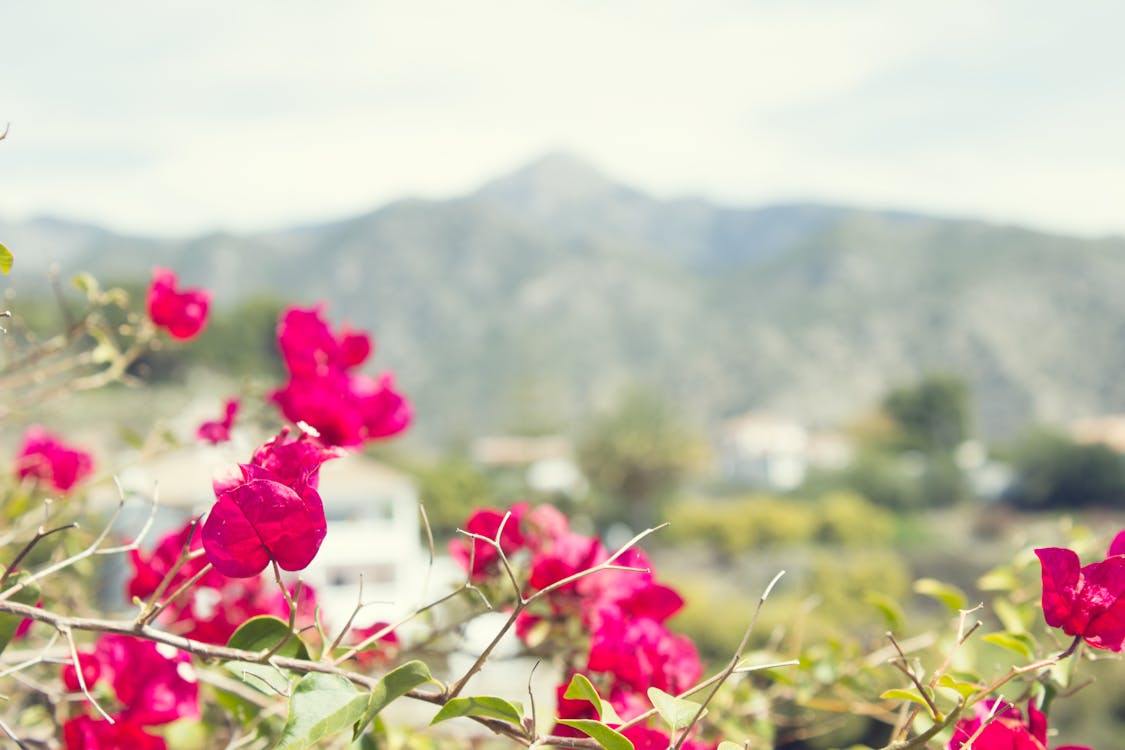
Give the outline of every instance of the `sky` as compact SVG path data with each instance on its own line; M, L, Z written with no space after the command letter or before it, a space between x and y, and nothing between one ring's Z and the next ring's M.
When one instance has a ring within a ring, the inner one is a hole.
M406 196L441 198L462 194L547 152L563 150L584 158L612 177L660 197L697 195L734 205L813 201L971 217L1087 236L1125 233L1125 65L1120 50L1125 4L939 0L683 0L449 0L296 2L289 0L202 0L178 4L110 0L104 3L7 3L0 28L0 123L11 127L0 147L0 220L50 214L136 233L179 235L219 230L252 231L347 217Z

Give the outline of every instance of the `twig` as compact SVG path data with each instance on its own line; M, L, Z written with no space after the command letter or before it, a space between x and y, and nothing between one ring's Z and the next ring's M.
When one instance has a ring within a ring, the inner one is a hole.
M0 579L0 588L18 568L19 564L41 540L53 534L67 530L79 528L78 522L71 522L71 523L48 530L44 530L43 526L41 525L34 536L23 548L9 565Z
M66 625L56 625L58 631L66 638L80 689L88 701L101 716L111 724L116 723L90 693L84 675L84 669L77 650L70 627Z
M450 686L447 698L451 699L458 696L470 679L482 669L485 663L499 643L515 623L520 614L533 602L576 581L604 570L621 570L635 572L647 572L646 569L617 565L613 562L644 538L667 525L663 524L642 531L622 546L606 560L594 566L573 574L542 588L528 597L524 597L514 576L507 566L506 559L500 544L500 535L509 512L501 523L495 539L465 532L466 535L493 545L497 549L509 572L509 578L515 590L517 601L507 620L484 650L479 655L463 676Z
M152 611L150 615L143 620L137 620L140 625L146 625L155 620L163 611L211 570L212 565L208 562L204 567L183 583L171 594Z
M913 669L908 667L908 660L892 633L888 631L885 636L889 639L899 655L899 660L891 662L894 667L907 676L914 685L930 710L931 716L936 720L940 720L943 716L937 708L929 694L927 687L923 685L921 681L915 673Z
M750 637L766 600L774 587L784 574L782 569L768 584L759 599L750 622L744 632L741 640L726 668L721 671L710 690L674 744L671 750L680 750L693 728L698 722L706 710L707 705L711 702L724 682L733 674L742 659L742 654L749 642Z
M362 572L359 575L359 582L357 600L357 604L353 609L348 619L338 634L329 647L325 650L323 658L330 659L332 655L350 629L355 618L358 614L366 605L363 600L363 588L364 580Z
M191 547L196 529L198 528L199 518L193 518L189 525L186 538L182 546L180 554L175 562L165 574L151 596L142 608L137 618L137 622L141 624L147 624L156 616L155 607L182 567L191 557Z
M30 748L0 719L0 729L22 750L30 750ZM0 139L4 138L0 135Z

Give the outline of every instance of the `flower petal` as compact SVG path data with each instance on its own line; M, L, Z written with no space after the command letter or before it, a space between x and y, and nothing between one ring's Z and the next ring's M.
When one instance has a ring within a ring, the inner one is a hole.
M1061 627L1067 634L1078 635L1082 633L1087 623L1087 619L1077 601L1077 593L1080 577L1080 564L1078 556L1074 551L1063 548L1042 548L1034 550L1042 565L1042 605L1047 624L1053 627Z
M220 496L212 508L203 526L202 535L203 545L209 560L221 574L234 578L242 578L257 575L267 566L271 557L253 525L233 498L237 488Z

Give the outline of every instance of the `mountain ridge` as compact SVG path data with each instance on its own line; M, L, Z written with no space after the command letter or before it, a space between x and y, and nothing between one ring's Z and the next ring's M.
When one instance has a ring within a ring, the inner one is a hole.
M659 199L615 181L570 155L552 154L461 196L445 200L402 199L341 220L248 234L214 233L175 240L131 236L58 222L0 224L0 235L17 256L16 270L42 268L53 249L64 273L88 270L103 278L146 275L153 264L174 267L187 284L209 286L223 305L264 290L302 305L327 300L329 316L372 329L379 343L378 366L391 367L419 403L421 430L445 438L519 426L521 420L575 428L629 384L640 383L674 400L689 419L702 425L749 408L773 408L821 425L855 417L890 387L936 369L961 371L975 388L978 424L987 435L1003 437L1034 421L1063 421L1094 413L1125 410L1125 337L1125 239L1082 239L979 221L811 204L752 207L725 206L697 198Z

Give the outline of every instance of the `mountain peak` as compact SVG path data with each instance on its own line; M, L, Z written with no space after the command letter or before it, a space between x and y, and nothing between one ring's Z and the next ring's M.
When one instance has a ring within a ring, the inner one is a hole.
M512 207L542 213L550 213L566 207L595 202L611 196L636 192L608 178L595 166L570 152L556 151L546 154L511 173L488 183L481 188L477 195L502 202Z

